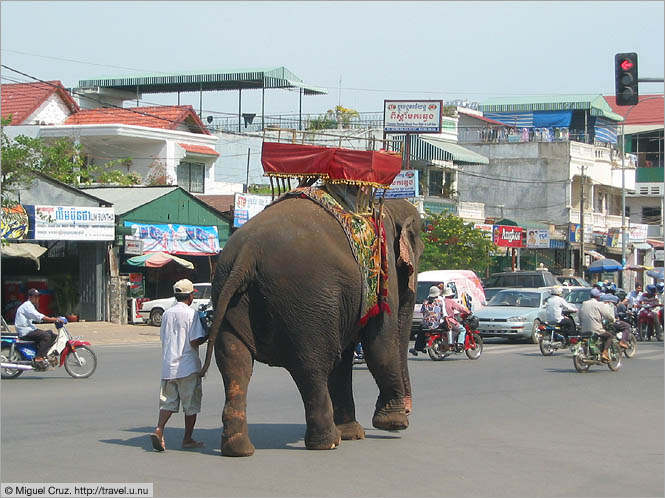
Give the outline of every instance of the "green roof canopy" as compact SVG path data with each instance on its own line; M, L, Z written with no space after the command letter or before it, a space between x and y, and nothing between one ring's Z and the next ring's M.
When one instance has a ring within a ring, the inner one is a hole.
M616 121L623 121L623 117L613 112L610 106L602 95L582 95L560 95L542 96L508 97L491 98L479 106L479 110L483 112L518 112L541 111L572 110L590 110L591 116L599 116Z
M465 148L457 144L431 137L432 136L412 135L410 152L412 159L428 161L436 160L447 161L451 161L456 163L479 164L489 164L489 159L482 155Z
M83 80L79 80L79 88L101 87L148 94L195 91L258 89L265 88L302 89L305 95L311 95L328 94L326 89L305 84L300 78L284 67L257 68L230 70L224 69L213 71L173 74L132 75Z

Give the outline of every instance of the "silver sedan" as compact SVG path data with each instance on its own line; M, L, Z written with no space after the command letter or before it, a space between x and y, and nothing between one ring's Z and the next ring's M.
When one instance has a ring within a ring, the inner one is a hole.
M524 339L534 343L538 343L539 331L538 327L542 320L541 314L546 300L551 294L551 287L539 288L504 289L495 294L484 309L478 310L475 314L479 321L479 332L482 337L499 337Z

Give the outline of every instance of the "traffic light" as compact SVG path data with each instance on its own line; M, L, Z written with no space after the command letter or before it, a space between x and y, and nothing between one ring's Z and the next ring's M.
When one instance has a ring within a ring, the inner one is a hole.
M615 55L615 77L616 105L621 106L635 105L638 104L638 62L636 53L620 53Z

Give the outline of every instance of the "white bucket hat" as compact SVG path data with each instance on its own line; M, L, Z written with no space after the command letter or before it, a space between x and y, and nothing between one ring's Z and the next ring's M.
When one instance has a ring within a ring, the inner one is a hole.
M453 290L449 287L446 287L442 294L444 297L453 296L454 294Z
M428 298L429 297L438 297L440 294L440 292L437 286L430 287Z

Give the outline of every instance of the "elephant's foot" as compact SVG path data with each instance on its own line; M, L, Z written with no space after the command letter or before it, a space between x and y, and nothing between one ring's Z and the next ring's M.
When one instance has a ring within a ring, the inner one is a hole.
M334 425L331 430L321 434L312 434L308 428L305 437L305 445L308 450L327 450L334 449L340 445L341 441L341 433Z
M393 400L381 406L380 407L378 402L372 421L373 426L378 429L393 431L402 430L406 429L409 425L405 408L404 400Z
M247 434L237 433L230 436L223 435L221 443L221 452L222 456L239 457L245 457L253 455L255 451L255 447L251 442Z
M363 427L356 421L352 421L344 424L337 425L337 429L340 431L342 440L357 440L365 438L365 432Z

